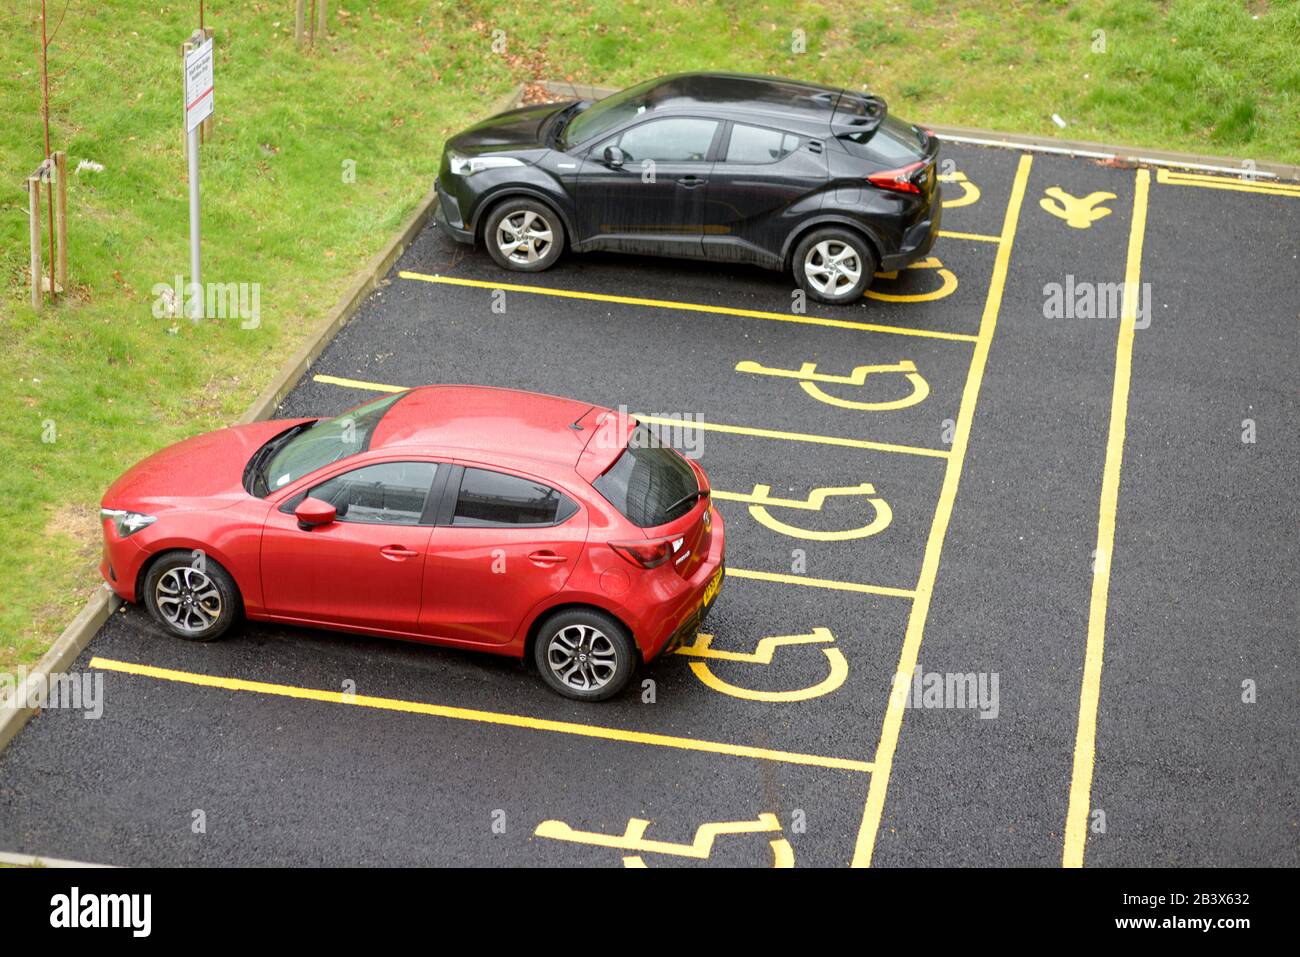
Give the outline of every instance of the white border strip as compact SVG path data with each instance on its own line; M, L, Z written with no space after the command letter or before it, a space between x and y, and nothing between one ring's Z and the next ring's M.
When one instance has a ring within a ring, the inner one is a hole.
M1269 171L1240 166L1232 167L1138 156L1126 156L1122 154L1000 140L994 140L946 134L937 130L935 134L941 141L1019 151L1126 162L1130 162L1138 165L1190 169L1235 175L1247 181L1260 179L1281 180L1277 174Z
M994 140L946 134L936 129L934 134L942 141L1006 149L1024 152L1031 152L1092 158L1117 160L1121 158L1116 154L1061 147L1015 142L1004 140Z
M0 852L0 864L6 864L18 867L47 868L114 868L114 865L99 864L8 852Z

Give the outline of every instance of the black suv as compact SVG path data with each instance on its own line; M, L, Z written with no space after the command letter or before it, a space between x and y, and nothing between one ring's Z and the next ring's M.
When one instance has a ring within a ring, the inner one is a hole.
M540 271L554 265L566 244L575 251L605 250L755 264L775 270L789 270L809 296L827 303L849 303L861 297L877 269L896 270L924 256L932 246L940 221L936 136L887 114L885 101L862 93L788 80L735 74L691 73L650 80L604 99L526 106L483 121L447 141L438 178L438 222L449 235L464 243L482 242L496 262L511 270Z

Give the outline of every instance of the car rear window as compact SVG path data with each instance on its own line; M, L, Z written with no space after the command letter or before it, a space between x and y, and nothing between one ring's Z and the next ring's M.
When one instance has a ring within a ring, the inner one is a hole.
M592 483L598 492L635 525L642 528L654 527L675 520L690 511L695 505L694 493L699 492L699 485L694 472L682 456L670 448L662 447L642 424L632 433L627 448L607 471Z
M918 128L887 114L874 130L840 135L839 139L852 154L881 164L887 167L901 167L915 162L923 158L925 154L922 135Z

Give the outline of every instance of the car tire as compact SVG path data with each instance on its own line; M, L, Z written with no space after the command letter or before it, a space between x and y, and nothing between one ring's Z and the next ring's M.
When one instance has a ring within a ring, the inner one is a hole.
M189 552L176 552L162 556L150 567L143 586L143 600L152 617L172 636L190 641L205 642L216 640L226 633L239 616L242 605L238 588L227 571L209 557L199 564Z
M565 235L563 223L557 213L545 204L529 199L505 200L491 211L485 225L483 239L489 253L497 264L509 270L525 272L539 272L549 268L557 262L564 247Z
M823 303L842 305L858 301L870 284L877 267L877 259L869 242L858 233L846 229L827 228L815 230L802 239L796 247L792 260L792 266L796 283L812 298Z
M570 609L553 614L540 625L533 648L534 662L546 683L561 695L576 700L593 702L609 699L623 691L632 680L638 661L636 649L626 628L610 615L593 609Z

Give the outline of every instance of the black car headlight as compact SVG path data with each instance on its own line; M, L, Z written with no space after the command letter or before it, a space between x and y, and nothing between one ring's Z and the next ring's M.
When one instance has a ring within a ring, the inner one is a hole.
M111 520L119 537L124 538L129 536L153 523L157 520L156 516L125 510L101 508L101 520L106 519Z
M448 158L450 171L455 175L468 176L484 170L508 167L519 167L525 165L521 160L512 157L488 155L482 156L468 156L452 150L448 150Z

